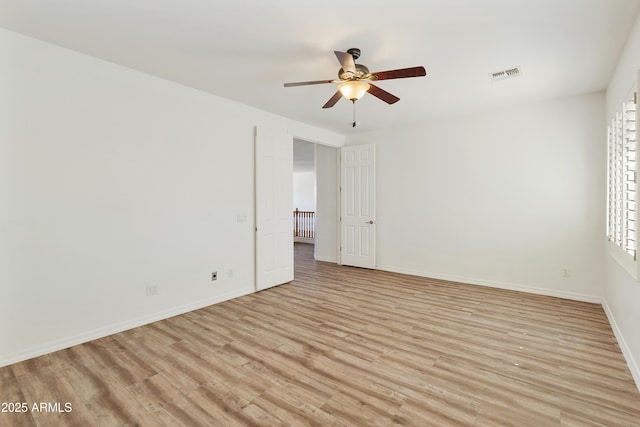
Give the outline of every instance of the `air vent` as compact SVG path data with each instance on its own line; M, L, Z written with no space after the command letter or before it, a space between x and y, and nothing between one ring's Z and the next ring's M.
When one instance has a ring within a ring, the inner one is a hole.
M492 82L493 81L497 81L506 79L520 76L522 74L520 68L518 67L514 67L516 68L512 68L496 72L490 73L489 76Z

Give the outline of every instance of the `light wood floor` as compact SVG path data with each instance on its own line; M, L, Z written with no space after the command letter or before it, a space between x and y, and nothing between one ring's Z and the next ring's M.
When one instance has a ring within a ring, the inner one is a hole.
M640 426L640 397L602 309L598 305L376 271L371 271L312 261L310 245L296 244L296 278L294 282L0 369L1 402L71 402L73 412L58 414L46 413L0 414L0 426L42 425L241 426L247 425L382 426L402 425L429 426Z

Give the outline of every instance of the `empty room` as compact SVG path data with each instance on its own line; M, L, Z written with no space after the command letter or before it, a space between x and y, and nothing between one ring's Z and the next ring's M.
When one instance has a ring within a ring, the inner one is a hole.
M0 0L0 426L640 426L640 265L637 254L638 226L637 97L640 66L640 0L429 0L303 3L290 0L224 2L217 0Z

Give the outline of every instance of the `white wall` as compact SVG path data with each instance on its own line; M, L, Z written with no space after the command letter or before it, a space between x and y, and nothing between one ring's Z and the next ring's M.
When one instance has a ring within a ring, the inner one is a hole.
M254 290L254 235L253 132L256 125L285 130L306 140L341 145L344 137L0 29L0 231L0 366ZM595 94L349 137L349 143L378 143L378 265L388 269L590 300L602 297L603 259L607 259L605 304L628 359L640 360L640 286L604 253L605 112L603 96ZM640 31L638 22L607 92L606 106L617 104L639 68ZM335 211L335 169L328 169L325 177L318 176L318 211ZM335 261L335 241L316 249L318 259ZM318 147L316 161L335 161L335 150ZM220 273L215 287L208 279L213 268ZM146 286L157 286L158 296L145 296ZM563 267L570 268L570 278L560 277Z
M349 136L347 144L377 143L377 265L381 269L560 296L590 301L600 301L604 274L603 264L602 231L604 227L605 153L604 94L598 93L436 121L428 121L424 124ZM569 277L562 277L563 268L569 269Z
M232 102L173 83L0 29L0 190L0 366L252 291L254 287L254 128L260 125L309 140L341 145L345 137ZM158 295L146 296L146 286L157 286ZM216 269L220 275L214 286L209 276Z
M300 211L305 211L316 212L316 175L315 171L294 171L293 178L293 203L294 211L297 207Z
M635 281L607 252L606 257L606 273L604 299L604 305L621 347L633 374L637 385L640 390L640 283ZM636 21L625 48L620 57L607 90L606 97L607 112L606 116L609 121L637 78L640 64L640 16ZM601 240L604 245L604 232Z
M338 207L337 190L338 186L337 169L337 148L316 144L315 158L316 164L316 182L317 200L316 233L315 258L320 261L333 262L337 262L337 225Z

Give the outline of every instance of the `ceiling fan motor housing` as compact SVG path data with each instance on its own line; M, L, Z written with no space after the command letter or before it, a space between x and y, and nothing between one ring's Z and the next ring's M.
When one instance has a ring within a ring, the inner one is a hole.
M356 70L355 74L350 71L346 71L341 67L338 74L340 80L349 80L366 78L370 73L369 69L365 65L359 64L355 64Z

